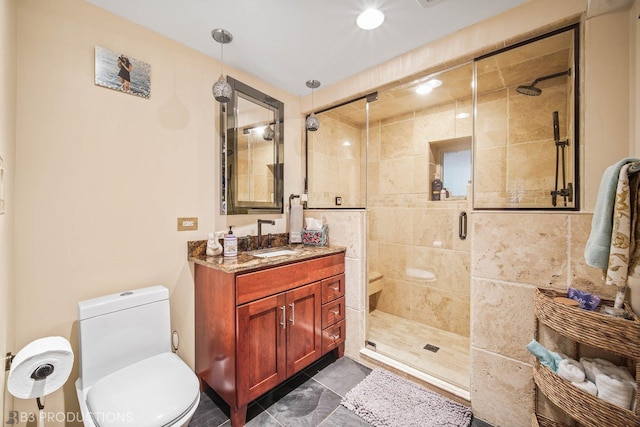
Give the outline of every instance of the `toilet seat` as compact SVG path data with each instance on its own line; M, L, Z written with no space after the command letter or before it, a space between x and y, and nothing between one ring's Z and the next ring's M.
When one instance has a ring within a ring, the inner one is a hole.
M96 382L88 391L86 401L88 409L97 427L113 427L127 425L139 427L161 427L170 426L192 409L199 402L199 382L195 375L182 359L173 353L167 352L143 360L112 373Z

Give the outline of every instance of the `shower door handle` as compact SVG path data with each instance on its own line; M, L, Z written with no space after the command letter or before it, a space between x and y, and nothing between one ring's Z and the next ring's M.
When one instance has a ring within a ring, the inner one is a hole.
M460 240L465 240L467 236L467 213L464 211L459 214L459 236Z

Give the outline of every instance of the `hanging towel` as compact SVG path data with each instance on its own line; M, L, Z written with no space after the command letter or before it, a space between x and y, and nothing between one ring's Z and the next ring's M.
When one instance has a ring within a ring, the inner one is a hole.
M302 236L301 232L303 227L303 206L299 204L295 204L291 206L289 214L290 218L289 219L289 243L302 243Z
M640 161L640 159L634 158L625 158L607 168L602 177L592 220L592 227L590 235L585 247L584 255L586 263L591 266L603 270L607 270L612 237L613 219L613 212L620 171L623 165L634 162Z

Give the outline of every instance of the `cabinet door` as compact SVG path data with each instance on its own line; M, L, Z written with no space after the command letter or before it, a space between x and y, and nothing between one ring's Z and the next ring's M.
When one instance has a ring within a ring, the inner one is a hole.
M289 376L299 371L320 357L321 353L322 336L321 331L321 287L319 281L290 291L286 293L287 313L287 375Z
M289 327L285 311L286 307L285 294L280 294L262 299L237 307L237 315L238 334L237 339L237 365L238 401L240 405L247 403L273 388L286 379L286 343L285 328Z

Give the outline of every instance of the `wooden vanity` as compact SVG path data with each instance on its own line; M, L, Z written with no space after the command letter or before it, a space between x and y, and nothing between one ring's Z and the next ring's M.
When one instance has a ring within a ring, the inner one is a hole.
M195 265L195 357L196 373L203 389L209 386L231 406L231 426L236 427L243 426L246 421L247 404L267 392L324 355L333 350L338 358L344 354L345 328L345 297L344 248L300 247L299 255L261 259L246 255L226 260L221 257L193 256L189 258Z

